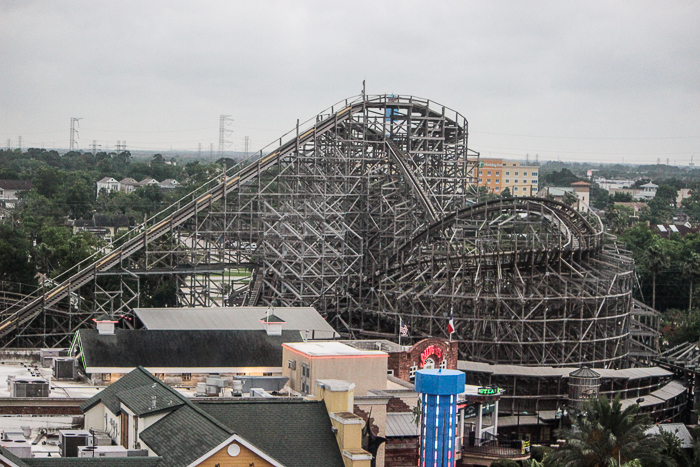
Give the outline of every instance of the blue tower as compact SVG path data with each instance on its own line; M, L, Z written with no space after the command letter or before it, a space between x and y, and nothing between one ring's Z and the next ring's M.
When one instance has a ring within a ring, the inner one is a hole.
M420 467L453 467L455 463L457 416L457 395L465 391L465 375L462 371L442 369L428 369L416 371L415 389L421 396L421 412Z

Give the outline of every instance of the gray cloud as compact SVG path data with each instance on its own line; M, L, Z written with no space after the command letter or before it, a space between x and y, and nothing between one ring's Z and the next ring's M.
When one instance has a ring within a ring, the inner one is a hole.
M334 102L359 92L366 78L369 92L412 94L433 99L459 111L471 121L471 147L487 155L509 157L538 153L544 158L655 161L657 156L687 163L700 142L700 44L696 24L700 9L698 2L467 2L367 1L345 2L204 2L70 1L64 2L0 0L0 109L0 141L22 135L26 145L67 146L69 117L82 117L80 139L83 148L94 139L111 146L123 139L132 147L196 150L197 144L217 143L218 114L231 114L235 120L232 141L241 150L243 135L251 136L254 147L262 146Z

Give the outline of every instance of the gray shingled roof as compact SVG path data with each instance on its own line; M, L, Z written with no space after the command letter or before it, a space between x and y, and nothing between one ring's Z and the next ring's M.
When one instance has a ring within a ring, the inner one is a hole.
M247 400L220 402L197 401L196 405L261 450L287 467L307 467L312 466L343 467L343 461L324 402L320 401L288 400L256 400Z
M282 331L282 336L268 336L264 330L249 331L207 330L130 330L116 329L114 335L99 335L97 330L91 329L79 330L80 343L86 367L128 368L140 366L159 368L183 368L278 367L282 366L282 343L302 340L298 331Z
M155 452L162 456L164 465L170 467L185 467L214 448L231 436L234 433L213 422L210 418L203 416L199 410L189 404L180 407L139 434L140 439Z

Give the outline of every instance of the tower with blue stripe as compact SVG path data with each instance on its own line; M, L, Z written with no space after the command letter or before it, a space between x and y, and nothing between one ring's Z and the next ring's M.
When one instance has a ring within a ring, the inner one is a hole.
M462 371L442 369L424 369L416 372L415 389L421 396L421 426L420 449L420 467L453 467L455 463L457 423L457 396L465 390L465 375Z

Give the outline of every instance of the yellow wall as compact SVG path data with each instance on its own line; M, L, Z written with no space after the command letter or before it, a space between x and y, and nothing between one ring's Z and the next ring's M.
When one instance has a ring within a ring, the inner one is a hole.
M253 464L257 467L272 467L272 465L255 453L244 446L234 441L230 444L237 444L240 448L240 453L235 457L231 457L227 452L229 444L199 464L198 467L216 467L217 463L221 467L248 467Z

